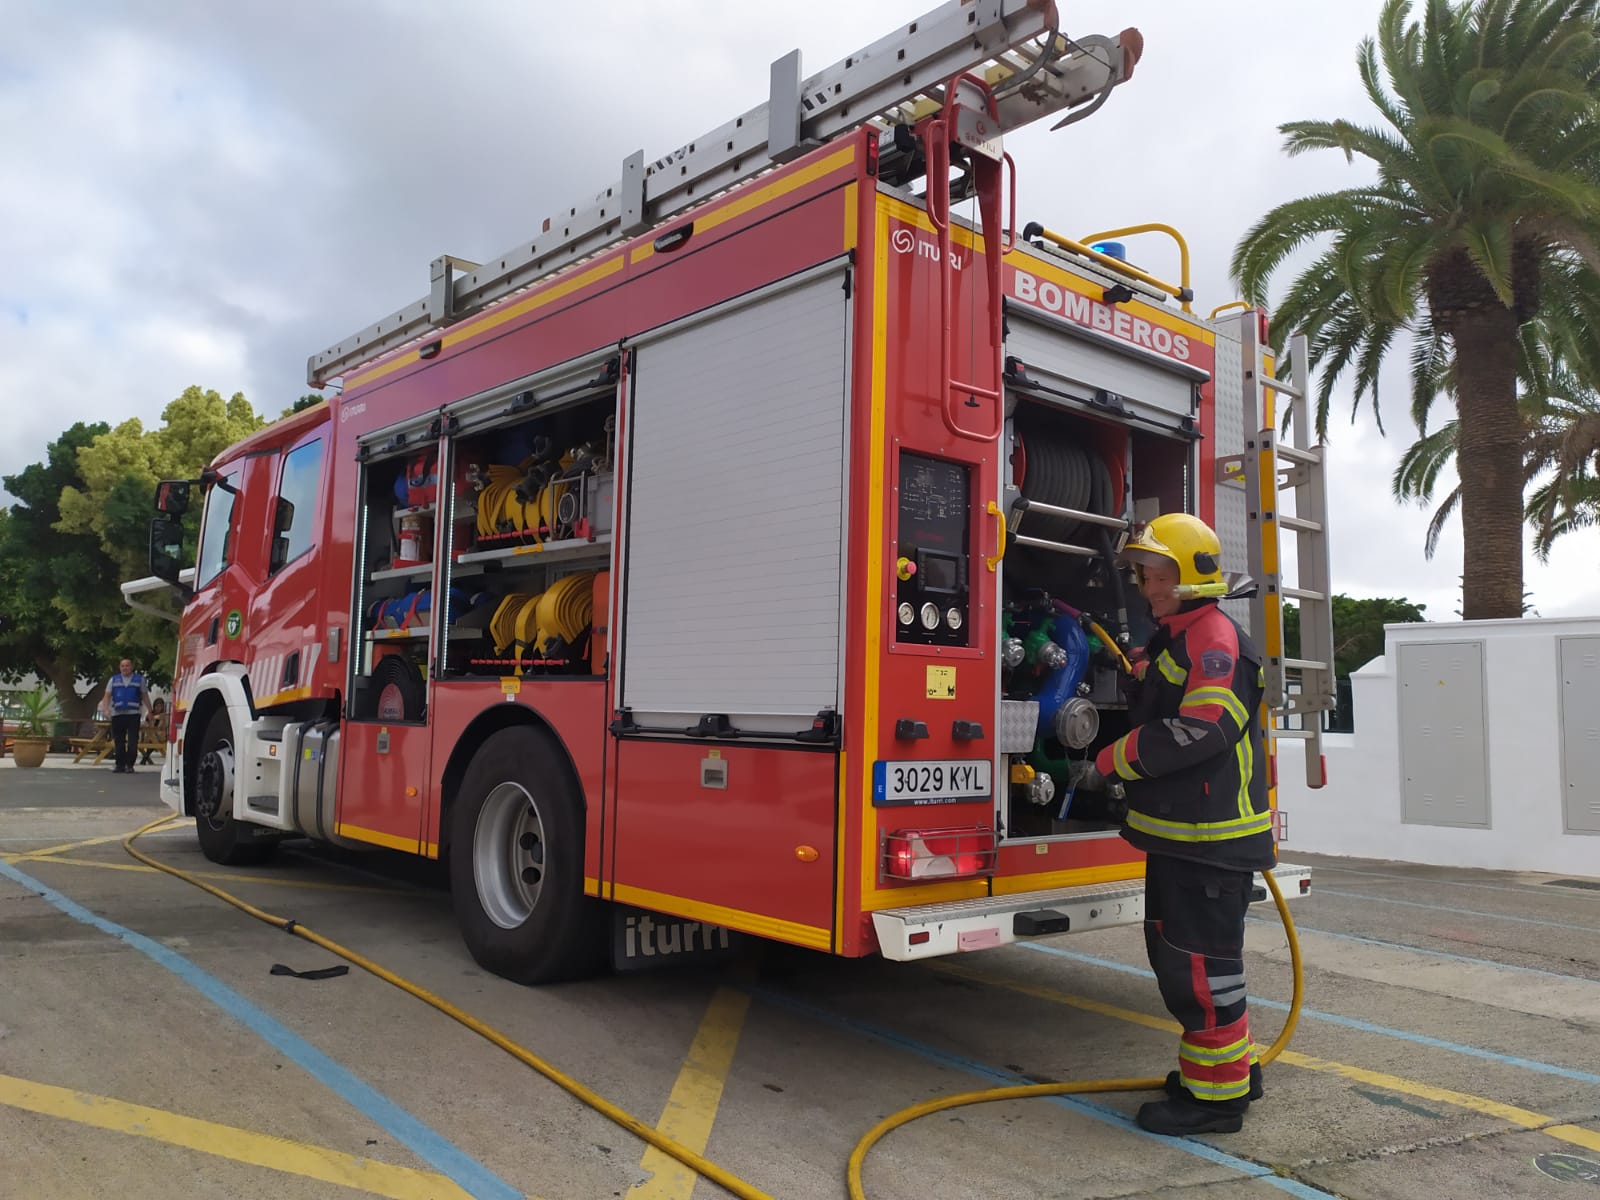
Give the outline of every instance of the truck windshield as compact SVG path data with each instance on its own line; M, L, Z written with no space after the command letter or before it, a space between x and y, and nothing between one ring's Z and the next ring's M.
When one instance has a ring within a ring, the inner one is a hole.
M207 496L200 543L195 586L202 587L214 579L230 563L232 543L232 521L235 493L218 486L213 486ZM241 476L237 471L224 477L228 483L236 487Z

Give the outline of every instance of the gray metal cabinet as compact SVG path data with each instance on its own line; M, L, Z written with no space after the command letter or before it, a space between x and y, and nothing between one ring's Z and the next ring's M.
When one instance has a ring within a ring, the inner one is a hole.
M1600 637L1571 636L1558 640L1561 677L1558 701L1561 732L1564 828L1567 833L1600 834Z
M1400 766L1402 781L1402 820L1406 823L1487 828L1490 824L1484 647L1481 642L1408 643L1398 647Z

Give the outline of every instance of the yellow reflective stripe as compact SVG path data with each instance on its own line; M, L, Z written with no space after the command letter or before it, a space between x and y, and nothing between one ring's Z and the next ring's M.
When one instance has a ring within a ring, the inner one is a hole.
M1211 842L1242 838L1271 829L1271 813L1263 813L1217 822L1187 823L1162 820L1137 811L1130 810L1126 819L1130 828L1169 840L1187 842Z
M1187 1040L1180 1040L1180 1057L1201 1065L1214 1065L1236 1061L1252 1052L1253 1040L1247 1036L1225 1047L1214 1049L1200 1047Z
M1188 708L1212 705L1217 705L1223 708L1232 716L1241 729L1247 728L1249 720L1248 713L1235 694L1229 688L1218 686L1210 686L1194 689L1186 694L1179 708Z
M1127 757L1127 742L1130 735L1126 735L1114 742L1113 753L1113 759L1115 771L1120 778L1127 780L1134 780L1140 778L1139 774L1132 766Z
M1230 1083L1220 1084L1195 1080L1186 1075L1181 1075L1181 1083L1197 1098L1213 1100L1223 1100L1243 1098L1249 1093L1249 1080L1247 1075L1243 1080Z
M1240 778L1238 798L1238 806L1241 818L1247 818L1254 814L1250 796L1250 784L1253 773L1253 746L1247 733L1236 744L1236 757Z
M1162 650L1156 660L1156 666L1164 677L1174 684L1182 685L1186 681L1187 673L1183 668L1179 667L1171 657L1168 651Z

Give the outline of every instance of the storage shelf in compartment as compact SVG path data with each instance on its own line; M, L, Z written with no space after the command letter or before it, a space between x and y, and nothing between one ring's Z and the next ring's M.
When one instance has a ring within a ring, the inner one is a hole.
M536 544L469 552L458 556L457 564L468 564L524 558L531 561L563 559L601 552L609 552L610 538L602 538L594 540L574 538Z
M370 577L374 581L396 578L415 578L431 576L433 569L433 563L425 563L412 566L386 569L373 572Z
M575 660L559 659L496 659L474 658L468 660L470 666L519 667L525 668L534 667L553 668L558 667L565 668L574 665Z
M453 521L459 522L468 519L476 521L476 504L474 495L458 497L457 511ZM429 515L438 511L438 503L428 503L421 505L394 509L392 516L396 522L401 518L414 515Z
M424 628L418 629L391 629L367 631L366 636L373 640L412 640L427 639L431 637L431 630ZM448 633L448 640L457 641L477 639L483 635L483 631L476 629L451 629Z

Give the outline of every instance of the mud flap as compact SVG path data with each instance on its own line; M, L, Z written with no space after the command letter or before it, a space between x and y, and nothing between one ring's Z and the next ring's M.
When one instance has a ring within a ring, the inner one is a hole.
M711 964L731 961L739 956L751 943L749 936L706 922L669 916L623 905L612 905L612 965L617 972L632 972L683 964Z

